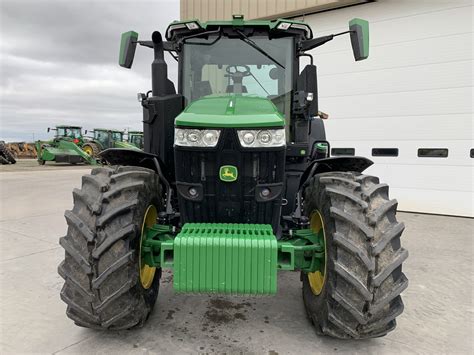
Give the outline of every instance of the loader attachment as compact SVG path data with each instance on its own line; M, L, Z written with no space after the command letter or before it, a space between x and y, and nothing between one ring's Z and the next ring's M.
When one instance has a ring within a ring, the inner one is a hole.
M96 165L97 163L96 159L90 156L77 145L74 142L62 139L56 139L51 141L37 141L36 146L38 157L38 163L43 164L47 161L54 161L57 163L68 163L73 164L82 163Z

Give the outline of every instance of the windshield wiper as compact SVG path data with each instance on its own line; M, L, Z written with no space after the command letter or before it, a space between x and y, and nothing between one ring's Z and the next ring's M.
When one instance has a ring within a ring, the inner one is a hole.
M252 40L242 32L240 30L236 30L237 33L241 36L240 39L258 51L265 56L284 69L285 69L285 66L283 65L274 58L264 50L260 47Z
M185 44L183 43L194 45L202 45L209 46L214 44L221 39L222 33L219 26L218 30L214 30L202 32L192 35L187 36L180 39L179 42L181 44ZM186 42L186 40L203 36L208 36L213 34L218 34L218 36L211 42Z
M250 74L259 85L265 92L269 97L270 95L270 94L260 82L253 74L253 73L250 72Z

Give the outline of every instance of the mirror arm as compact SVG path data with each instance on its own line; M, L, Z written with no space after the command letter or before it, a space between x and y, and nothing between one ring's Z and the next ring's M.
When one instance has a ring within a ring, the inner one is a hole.
M162 42L163 46L163 50L169 52L169 53L173 58L175 61L179 61L179 59L177 55L172 53L172 52L176 52L178 50L175 47L175 43L173 42ZM154 41L137 41L134 43L136 43L142 46L154 49L153 42Z
M346 31L345 31L335 34L333 34L334 37L339 36L345 34L347 34L355 31L348 30Z
M324 36L304 41L301 42L300 47L300 51L303 52L320 46L332 40L334 36L335 35L326 35L328 36Z
M151 41L137 41L134 43L137 43L142 46L150 48L153 48L153 42Z
M332 40L334 37L353 32L353 31L349 30L348 31L344 31L339 33L329 35L316 38L304 41L302 41L300 47L300 51L303 52L320 46Z
M174 42L163 41L163 50L171 52L172 51L176 51L175 44ZM136 43L142 46L154 49L153 42L154 41L137 41L134 43Z

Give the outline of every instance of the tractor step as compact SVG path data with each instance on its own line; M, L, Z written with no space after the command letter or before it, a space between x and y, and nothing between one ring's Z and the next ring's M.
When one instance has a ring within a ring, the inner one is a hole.
M172 244L173 251L174 287L176 292L203 293L250 294L276 294L277 262L277 241L270 225L252 224L191 223L186 223ZM164 253L166 259L166 243L164 243Z

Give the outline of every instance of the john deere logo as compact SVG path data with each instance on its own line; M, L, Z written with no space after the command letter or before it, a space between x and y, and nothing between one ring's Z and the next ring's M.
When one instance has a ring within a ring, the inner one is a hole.
M238 172L237 167L230 165L225 165L220 167L219 174L221 180L225 182L231 182L236 181L238 176Z

